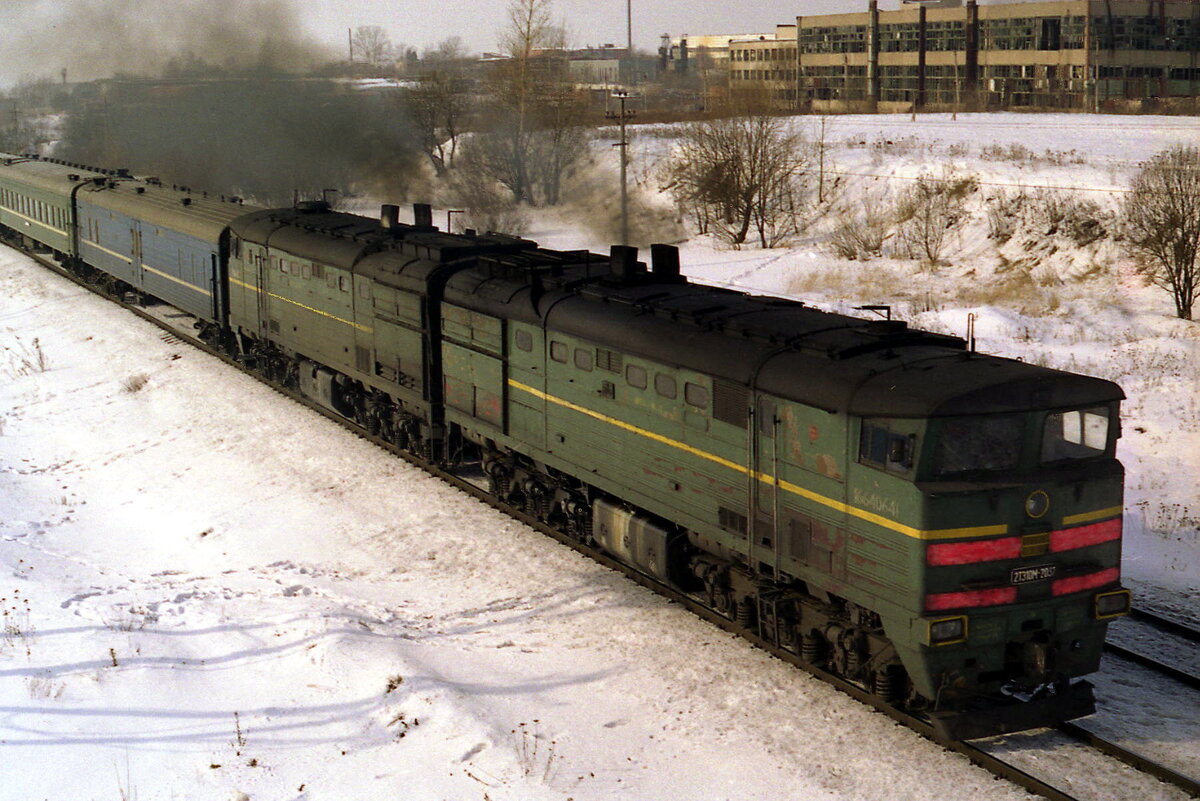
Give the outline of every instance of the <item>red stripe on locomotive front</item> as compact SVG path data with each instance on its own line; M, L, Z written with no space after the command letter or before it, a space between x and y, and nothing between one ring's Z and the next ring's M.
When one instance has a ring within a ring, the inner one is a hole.
M1050 548L1052 552L1060 552L1094 545L1119 539L1122 533L1122 519L1119 517L1114 519L1089 525L1055 531L1051 533Z
M1021 537L1007 537L998 539L955 543L940 543L928 545L927 554L927 564L931 566L948 566L1016 558L1021 555Z
M927 547L926 558L928 566L937 567L960 565L1019 558L1022 550L1020 537L1005 537L997 539L956 543L934 543ZM1050 551L1055 554L1121 539L1122 532L1122 519L1118 518L1093 524L1050 532Z
M1115 567L1088 574L1058 579L1052 582L1052 596L1059 596L1096 588L1117 582L1120 574L1119 569Z
M1015 587L1005 587L982 590L929 594L925 599L925 606L927 611L941 611L965 608L992 606L1011 603L1016 600L1017 591Z

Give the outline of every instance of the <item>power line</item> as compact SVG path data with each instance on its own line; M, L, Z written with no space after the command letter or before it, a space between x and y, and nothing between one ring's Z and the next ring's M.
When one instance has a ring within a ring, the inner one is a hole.
M974 179L974 183L981 186L988 186L1017 189L1039 189L1069 191L1084 191L1117 194L1126 194L1133 190L1126 188L1110 188L1079 186L1064 186L1044 184L1016 183L993 181L986 181ZM918 181L922 180L943 183L956 183L966 180L971 180L970 175L948 178L926 175L917 176L887 175L841 171L825 169L826 174L830 174L851 177L859 177L889 180Z

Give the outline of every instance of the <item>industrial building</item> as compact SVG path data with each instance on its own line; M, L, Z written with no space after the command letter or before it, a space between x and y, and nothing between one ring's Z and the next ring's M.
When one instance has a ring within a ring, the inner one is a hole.
M924 109L976 109L1021 108L1096 110L1145 110L1178 107L1193 109L1200 82L1200 2L1180 0L1069 0L981 5L972 0L963 5L954 0L915 4L896 10L878 10L876 0L870 0L866 12L797 17L795 24L779 25L774 35L734 39L728 44L729 86L732 92L758 92L782 109L891 112Z

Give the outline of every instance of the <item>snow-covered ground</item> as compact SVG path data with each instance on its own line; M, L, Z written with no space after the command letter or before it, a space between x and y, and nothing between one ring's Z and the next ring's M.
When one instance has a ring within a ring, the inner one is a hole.
M436 481L256 383L9 252L0 252L0 484L0 801L35 799L672 799L1019 799L1026 795L619 577ZM1125 257L1103 243L1063 257L1033 248L1042 278L1015 295L977 291L1003 282L994 249L978 231L966 230L945 265L930 270L893 256L848 263L807 241L772 251L726 251L703 239L683 245L684 267L696 278L787 294L830 308L889 301L914 325L964 333L968 313L977 314L980 348L1117 379L1128 393L1120 454L1128 469L1126 577L1180 617L1200 618L1200 546L1195 507L1200 481L1197 325L1173 320L1164 294L1140 281ZM958 121L933 117L835 118L833 165L840 173L914 175L941 163L955 143L959 168L992 182L1121 188L1138 162L1171 141L1196 141L1200 120L963 114ZM1042 762L1059 764L1085 798L1163 797L1156 788L1075 763L1073 749L1052 745ZM1087 154L1083 165L981 159L982 141ZM607 247L547 215L528 234L552 247ZM870 146L877 138L908 143L901 154ZM667 139L641 138L644 159Z

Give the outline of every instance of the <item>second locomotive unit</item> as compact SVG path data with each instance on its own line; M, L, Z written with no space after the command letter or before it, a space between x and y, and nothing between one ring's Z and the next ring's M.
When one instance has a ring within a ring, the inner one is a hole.
M128 175L12 155L0 162L0 225L27 244L50 249L68 266L122 295L152 296L193 314L204 337L255 369L433 464L480 470L497 498L695 598L772 643L927 718L949 736L964 738L1043 725L1092 712L1094 699L1084 677L1098 667L1108 621L1128 611L1129 596L1119 583L1123 471L1115 456L1122 391L1110 382L974 352L958 338L816 310L797 302L698 285L682 276L676 248L655 245L648 267L631 248L614 247L610 255L541 249L531 241L495 234L450 235L433 227L428 206L416 206L414 225L400 224L396 207L385 206L379 220L334 211L317 201L286 209L255 209Z

